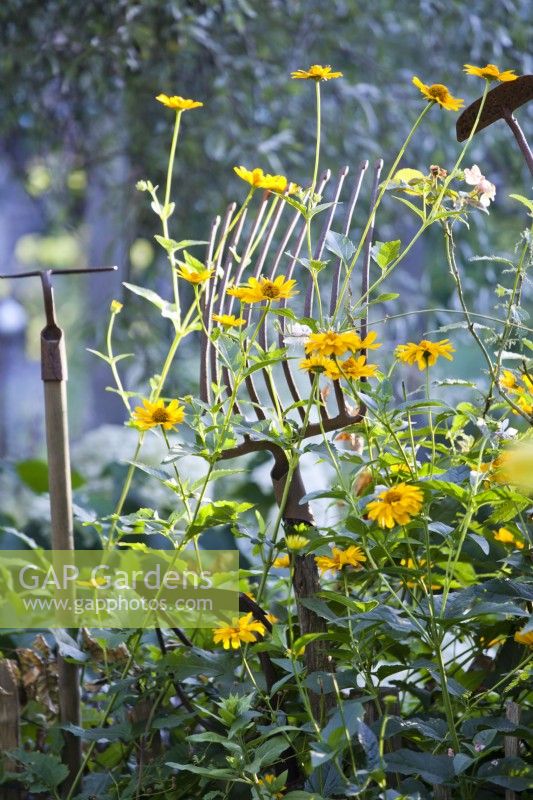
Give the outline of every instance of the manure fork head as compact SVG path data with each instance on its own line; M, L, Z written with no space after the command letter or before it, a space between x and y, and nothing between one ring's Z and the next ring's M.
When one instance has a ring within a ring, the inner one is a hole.
M200 398L204 403L211 403L215 392L221 402L231 400L234 412L244 417L244 408L251 409L258 421L268 420L268 406L279 410L285 419L292 413L298 416L300 427L304 421L305 390L299 377L293 371L290 358L284 358L281 364L260 369L245 379L242 394L235 394L230 372L220 355L218 344L212 340L213 315L234 314L235 298L226 294L229 284L238 284L243 278L263 276L271 280L281 273L291 280L299 269L300 299L304 318L313 316L317 300L313 281L298 262L303 255L307 256L307 225L300 212L280 198L265 192L254 215L247 208L235 224L236 204L229 205L222 221L219 216L213 221L206 259L215 269L214 279L208 283L202 298L203 331L201 335ZM350 181L348 167L343 167L334 179L328 169L321 176L315 192L322 196L327 192L329 205L323 213L322 226L312 252L313 261L323 259L327 236L332 230L350 237L356 207L369 162L363 160ZM325 400L320 422L309 421L299 435L306 438L344 428L362 419L366 409L360 408L354 412L347 406L339 381L334 381L335 410L329 410ZM286 347L291 337L284 314L274 314L267 316L257 335L257 344L264 351ZM270 450L277 457L281 448L267 438L257 439L245 435L239 444L223 452L222 457L229 458L264 449ZM335 256L329 268L329 302L322 305L332 317L337 305L342 274L342 260ZM370 255L374 224L372 220L362 251L362 266L356 271L361 277L357 292L364 296L368 290ZM369 201L369 212L374 207L383 163L380 159L375 162ZM367 313L361 319L361 337L367 333ZM286 308L287 301L282 299L276 307L283 312ZM244 315L248 324L252 311L245 311Z

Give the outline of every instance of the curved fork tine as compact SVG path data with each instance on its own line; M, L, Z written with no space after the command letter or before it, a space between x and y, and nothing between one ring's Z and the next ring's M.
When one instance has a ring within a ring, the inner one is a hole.
M222 274L218 283L218 295L217 314L221 315L225 312L224 305L226 298L226 289L231 273L233 262L233 249L238 245L244 224L247 212L245 208L237 225L234 230L230 245L227 251L226 258L222 270ZM219 383L219 367L215 347L212 343L212 352L211 363L212 379L214 383ZM228 396L231 396L232 392L228 369L222 368L222 380ZM237 405L235 404L235 411L239 414L241 413Z
M221 272L221 264L225 248L221 247L217 259L216 264L213 265L215 273L212 281L209 295L205 299L204 330L202 333L207 339L206 363L204 367L206 375L206 380L210 371L211 375L211 383L217 383L217 360L216 347L211 340L211 335L213 327L213 322L212 317L214 309L217 292L223 279ZM224 242L234 213L236 209L236 204L232 203L227 207L222 228L220 241Z
M255 278L259 278L271 244L285 206L284 202L278 200L279 206L271 223L267 234L263 243L257 263L253 274ZM248 376L245 380L245 384L251 401L258 419L266 419L266 416L261 406L260 400L252 377ZM265 382L271 400L275 407L277 400L271 382L262 369ZM266 347L266 319L258 335L258 342L264 350ZM247 325L250 322L252 310L250 306L246 314Z
M363 297L367 294L369 286L369 274L371 251L372 241L374 232L375 218L374 214L366 237L364 250L361 289L361 294ZM374 179L371 196L370 205L371 210L374 207L378 193L379 181L380 176L383 166L383 159L378 159L374 165ZM367 335L368 325L368 297L364 304L365 311L361 321L361 328L360 332L362 339ZM366 350L362 353L366 356Z
M352 219L358 199L363 179L369 164L368 159L360 163L358 174L353 189L345 217L343 232L345 236L349 235ZM342 262L340 258L337 263L333 279L329 316L333 316L337 302Z
M295 403L301 403L302 399L298 391L297 386L292 373L288 359L283 359L282 363L282 367L288 388ZM287 269L287 278L291 280L295 266L306 236L306 224L305 220L296 242L296 245ZM276 256L275 265L276 270L289 238L293 231L300 216L300 212L297 212L293 224L290 228L288 235L282 244L283 250L281 248ZM317 192L321 196L331 176L330 170L327 170L322 173L318 187ZM280 347L284 347L285 321L284 317L279 317L279 325L278 342ZM302 421L305 417L304 409L298 404L297 410ZM286 302L284 299L280 304L280 308L285 308ZM306 201L307 197L303 200Z
M248 256L255 238L260 227L268 202L270 193L264 192L259 209L246 245L242 255L240 263L235 276L235 283L238 284L242 277L244 271L247 265ZM232 295L229 300L227 313L231 314L233 307L235 298Z
M324 248L326 238L331 228L339 200L345 178L350 168L346 166L339 171L334 193L333 203L327 211L325 221L318 241L313 256L316 260L320 259ZM304 312L304 316L311 317L314 291L314 283L310 280L308 284L305 301Z
M206 403L210 402L208 357L209 337L206 333L206 329L209 324L209 310L210 306L209 293L209 281L207 281L206 286L201 302L202 322L203 324L200 360L200 400ZM214 249L215 240L221 220L219 215L213 221L211 228L211 232L207 252L206 264L209 266L212 260ZM210 293L214 295L214 285Z
M314 258L318 260L322 255L327 235L331 228L345 179L349 171L349 167L345 166L339 171L335 188L334 193L333 203L328 210L326 218L318 241L314 253ZM312 313L313 300L314 296L314 282L310 280L307 287L304 310L304 316L310 317ZM343 413L345 409L345 405L343 395L338 381L334 381L334 390L339 412ZM326 402L319 409L323 419L328 419L328 412ZM309 382L313 385L313 376L309 373Z

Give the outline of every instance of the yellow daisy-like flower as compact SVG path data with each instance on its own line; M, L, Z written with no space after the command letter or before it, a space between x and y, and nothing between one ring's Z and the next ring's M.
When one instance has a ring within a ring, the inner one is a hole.
M141 430L148 430L155 427L161 426L166 430L170 430L184 421L184 407L180 405L177 400L171 400L166 407L163 400L157 400L154 404L145 398L142 406L137 406L134 410L132 417L137 428Z
M179 111L190 110L196 108L203 107L204 103L190 99L187 99L177 95L171 96L161 93L155 99L167 107Z
M297 293L293 289L296 283L296 280L288 280L285 276L281 275L272 280L262 277L258 279L251 277L247 284L227 289L227 294L237 297L241 302L250 304L257 303L264 301L279 301L283 299L289 299Z
M237 317L233 315L222 314L222 315L213 314L212 319L216 322L220 323L223 327L240 327L246 323L245 319L241 317Z
M333 72L331 66L312 65L308 70L304 70L300 69L290 73L293 79L300 79L320 81L326 81L343 77L343 72Z
M311 334L305 344L305 351L307 354L312 353L317 353L326 356L334 355L341 356L349 351L354 352L365 349L376 349L380 347L380 343L374 342L377 336L376 332L371 332L363 339L354 331L349 331L341 333L333 330Z
M453 360L452 354L455 350L447 338L436 342L432 342L428 340L421 340L418 344L411 342L401 345L396 348L396 357L401 361L413 365L417 363L419 370L423 370L435 364L438 357L442 356L449 360Z
M295 551L303 549L310 541L307 537L297 534L290 534L285 537L285 541L287 549L291 551Z
M502 374L499 379L499 383L500 387L505 389L510 392L518 392L522 391L522 390L518 383L516 376L510 370L504 369Z
M348 565L358 569L362 568L362 565L367 559L360 547L353 545L344 550L336 547L332 547L331 556L316 556L315 561L321 573L329 571L341 571L343 567Z
M533 631L529 631L525 632L521 631L517 631L514 636L514 640L519 643L533 648Z
M349 350L353 352L361 350L370 350L377 349L382 346L381 343L376 342L377 334L374 330L367 334L364 339L361 339L360 335L354 331L343 333L344 338Z
M421 92L424 96L430 102L438 103L443 109L457 111L465 104L463 99L453 97L446 86L442 84L425 85L418 77L414 76L412 82Z
M278 778L273 774L269 773L264 775L264 777L258 779L258 785L264 785L270 787ZM280 791L276 791L272 796L278 800L282 800L283 796L283 790L287 787L283 786Z
M418 514L423 504L423 493L419 488L402 482L380 493L377 499L369 503L365 508L370 519L376 521L381 528L387 528L391 529L397 524L403 525L408 523L412 517Z
M339 374L337 366L333 360L323 355L318 354L314 354L300 362L299 367L301 369L311 373L325 373L329 378L334 374L337 378Z
M256 188L262 188L263 183L265 178L265 174L261 168L257 168L249 170L242 166L234 167L234 172L243 180L247 182L252 186Z
M517 539L513 533L509 530L504 527L500 527L494 534L494 539L504 544L508 544L512 545L518 549L524 549L524 543Z
M341 377L346 377L354 380L358 380L364 377L373 377L378 367L375 365L366 364L366 356L363 355L349 358L339 364L339 370Z
M265 626L260 622L253 619L253 615L251 612L240 618L234 617L230 626L223 626L214 630L213 635L214 644L222 643L224 649L239 649L242 642L251 643L257 641L256 633L262 636L265 634Z
M206 269L198 270L190 267L182 263L177 271L178 276L192 284L199 285L209 280L214 273L214 269Z
M290 556L287 554L282 554L276 558L273 562L272 566L275 568L288 568L290 565Z
M516 80L518 76L514 74L514 70L510 70L500 71L496 65L492 64L488 64L484 67L478 67L465 63L464 68L465 73L483 78L489 81L494 81L507 82Z
M279 193L284 193L291 194L295 192L300 188L297 184L288 181L286 177L282 175L273 175L266 173L260 168L255 168L249 171L245 166L234 167L235 173L243 180L251 185L252 187L271 191Z

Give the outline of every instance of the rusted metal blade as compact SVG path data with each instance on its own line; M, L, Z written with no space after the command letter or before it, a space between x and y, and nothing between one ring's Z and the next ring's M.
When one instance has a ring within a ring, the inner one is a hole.
M513 81L501 83L487 93L486 99L476 132L477 133L500 119L505 119L505 111L512 113L518 108L533 99L533 75L524 75ZM456 135L459 142L466 140L470 135L480 108L482 97L478 99L464 110L458 119L456 125Z

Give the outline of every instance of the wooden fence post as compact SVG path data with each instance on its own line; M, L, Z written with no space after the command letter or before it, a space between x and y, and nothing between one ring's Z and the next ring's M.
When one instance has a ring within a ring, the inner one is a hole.
M3 754L18 747L20 743L20 718L18 668L15 661L4 659L0 661L0 754L2 754L3 768L7 771L15 771L17 767L16 763ZM5 784L0 791L2 800L22 800L22 789Z
M505 757L517 757L519 750L519 739L515 736L504 736L504 753ZM506 705L506 718L511 722L518 725L520 718L520 706L516 703L510 700ZM516 800L517 796L515 791L507 789L505 793L505 800Z

